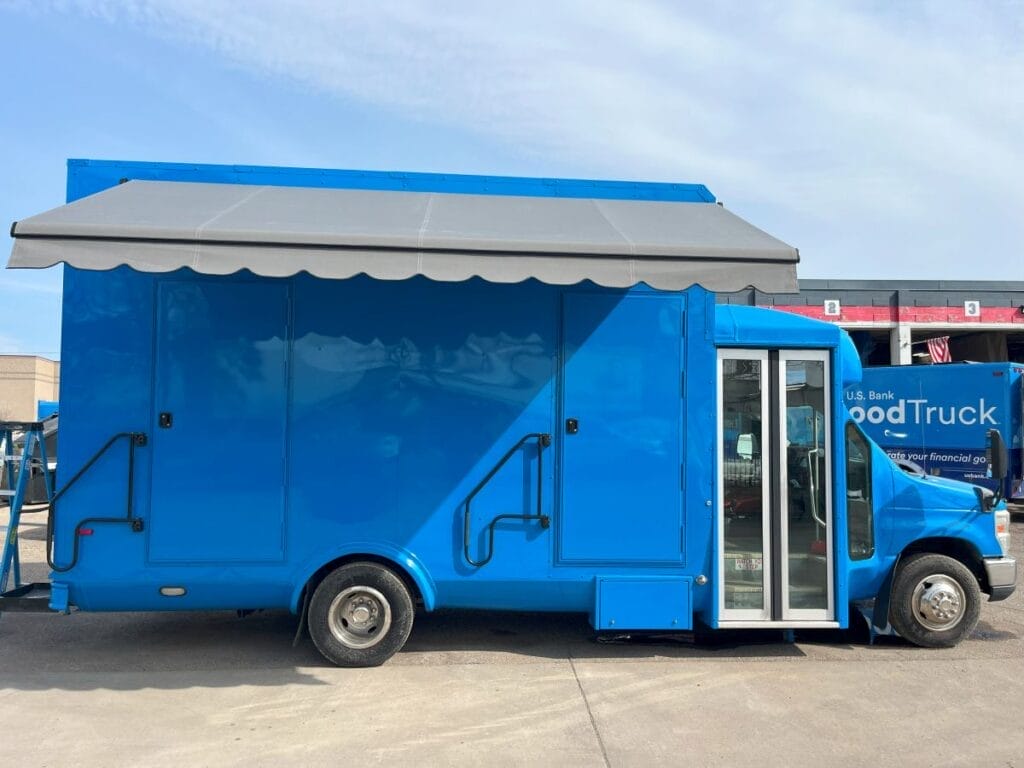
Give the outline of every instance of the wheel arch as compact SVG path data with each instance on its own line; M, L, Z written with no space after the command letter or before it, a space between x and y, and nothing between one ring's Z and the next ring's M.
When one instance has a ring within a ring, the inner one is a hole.
M944 555L960 562L971 571L978 581L982 592L989 592L989 587L984 566L984 560L978 548L968 540L955 537L944 537L938 536L918 539L910 543L902 550L893 567L893 573L900 564L912 555L921 554L935 554Z
M293 613L299 613L305 590L311 593L328 573L345 564L359 561L374 562L389 568L407 585L415 603L420 601L426 610L433 610L436 604L436 587L427 570L415 555L403 548L387 545L362 543L351 545L308 561L299 572L290 600L290 608Z

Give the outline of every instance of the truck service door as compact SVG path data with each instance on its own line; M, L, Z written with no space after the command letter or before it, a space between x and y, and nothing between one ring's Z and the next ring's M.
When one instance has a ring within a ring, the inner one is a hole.
M771 623L830 622L835 619L833 544L831 497L831 374L827 352L815 350L720 350L718 356L718 425L719 506L717 519L719 623L723 625Z
M571 562L642 563L680 564L683 560L681 466L681 360L683 305L680 296L648 294L620 296L596 293L567 293L564 298L562 459L560 541L560 560Z
M274 561L283 559L286 416L287 412L288 286L267 281L197 281L161 280L157 290L157 341L152 439L153 462L149 556L152 561L200 562Z

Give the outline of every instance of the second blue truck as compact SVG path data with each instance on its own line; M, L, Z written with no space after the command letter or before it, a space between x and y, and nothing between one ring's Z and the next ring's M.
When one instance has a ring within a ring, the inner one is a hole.
M1024 503L1024 451L1024 365L1012 363L954 363L938 365L893 366L865 368L862 381L846 390L846 402L854 421L895 460L918 465L926 474L954 479L1000 491L1005 498ZM989 429L998 429L1009 451L1009 471L1004 479L988 477L985 437Z

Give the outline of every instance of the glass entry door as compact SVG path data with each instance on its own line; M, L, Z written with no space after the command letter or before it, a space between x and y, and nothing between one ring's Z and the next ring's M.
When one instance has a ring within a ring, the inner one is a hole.
M720 350L718 358L718 424L719 508L718 513L719 621L794 624L803 621L831 622L834 618L831 487L831 450L830 377L828 352L813 350Z

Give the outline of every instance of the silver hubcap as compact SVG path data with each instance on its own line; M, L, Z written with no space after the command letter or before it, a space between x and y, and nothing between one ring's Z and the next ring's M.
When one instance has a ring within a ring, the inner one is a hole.
M328 612L328 620L331 633L338 641L349 648L362 649L372 647L382 640L390 628L392 619L390 604L381 592L371 587L363 586L353 586L343 590L333 599Z
M956 580L948 576L937 574L921 579L914 591L912 601L917 622L927 629L941 631L948 630L954 627L961 621L966 600L964 591Z

